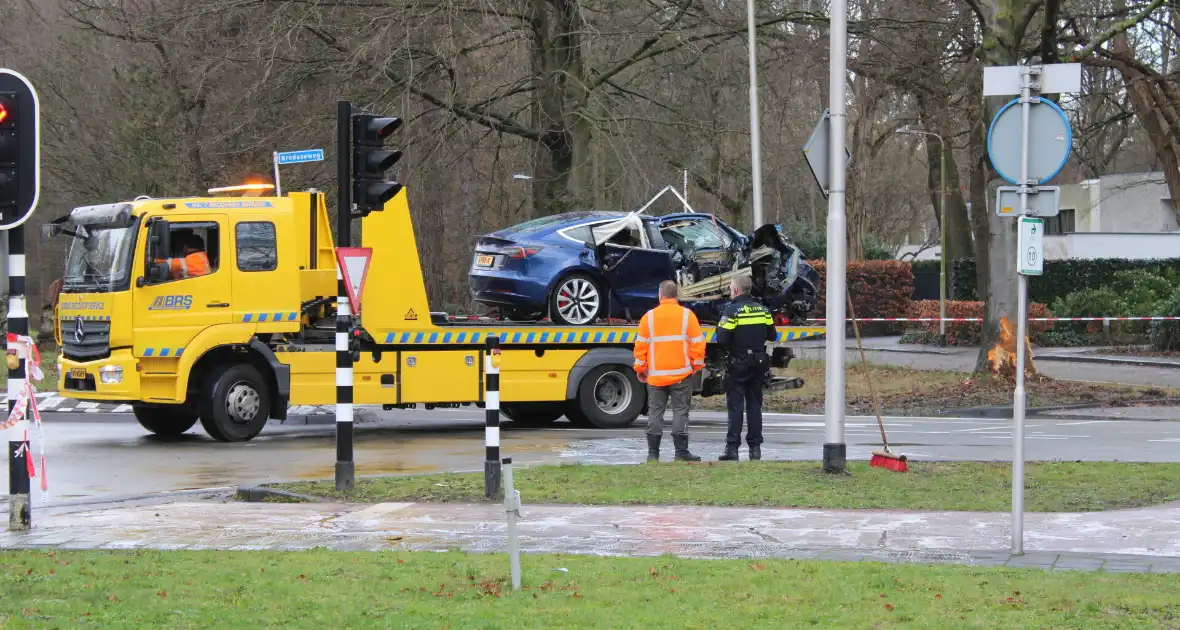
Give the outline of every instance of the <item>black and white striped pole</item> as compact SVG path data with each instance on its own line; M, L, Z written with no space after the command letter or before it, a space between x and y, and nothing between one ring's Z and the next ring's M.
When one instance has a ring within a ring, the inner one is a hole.
M500 367L500 341L498 336L488 336L485 343L485 451L485 498L493 498L499 496L501 490L500 421L499 375Z
M9 531L27 531L31 526L31 485L29 473L29 460L32 456L26 437L28 431L20 433L26 422L21 422L10 428L12 439L8 441L9 463ZM7 318L7 334L23 337L28 335L28 319L25 294L25 261L23 227L18 226L8 230L9 300ZM11 416L26 382L26 359L20 351L20 341L9 341L7 346L8 384L7 405L8 415L6 419Z
M336 359L336 445L335 480L336 489L340 491L353 489L355 482L355 465L353 451L353 361L349 346L349 334L351 327L351 310L344 279L343 264L337 263L337 279L338 289L335 343ZM349 247L352 209L350 196L351 190L351 103L347 101L338 101L337 140L338 190L337 219L337 247Z
M16 336L7 345L8 393L8 416L2 424L6 424L16 406L24 391L26 386L26 356L20 349L29 332L25 282L26 268L25 243L23 226L37 206L40 188L40 129L38 96L30 81L18 72L0 67L0 230L8 230L8 256L9 300L7 318L7 334ZM10 516L9 530L27 531L31 524L30 477L31 454L27 440L26 422L22 421L6 430L11 431L8 441Z

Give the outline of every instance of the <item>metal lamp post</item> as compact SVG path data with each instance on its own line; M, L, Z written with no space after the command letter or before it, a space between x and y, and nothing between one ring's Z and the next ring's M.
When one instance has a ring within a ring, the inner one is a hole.
M758 102L758 88L756 50L757 46L756 31L755 6L754 0L747 1L748 32L749 80L751 151L753 209L754 229L761 227L763 220L760 141L760 120Z
M897 128L896 133L906 134L932 136L938 139L940 143L940 267L939 310L939 342L941 346L946 346L946 289L947 285L946 272L947 246L947 223L945 198L947 189L946 184L946 145L943 137L937 133L921 130L914 130L907 127Z

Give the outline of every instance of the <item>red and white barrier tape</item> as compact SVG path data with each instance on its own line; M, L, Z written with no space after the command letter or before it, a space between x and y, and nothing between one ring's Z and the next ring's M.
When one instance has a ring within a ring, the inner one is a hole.
M48 501L48 487L46 471L45 442L40 413L36 401L33 380L40 381L45 377L41 369L41 356L35 343L30 337L7 333L6 339L9 350L14 350L25 358L26 374L24 385L17 393L17 398L12 410L4 423L0 425L0 430L12 427L27 419L30 411L38 434L40 469L40 486L44 503ZM23 444L17 454L25 453L30 479L37 478L37 472L29 445L27 428L23 438Z
M1077 322L1135 321L1175 321L1180 320L1180 316L1161 316L1157 317L1030 317L1027 321L1050 322L1062 321ZM934 318L856 318L857 322L937 322L941 321L954 322L980 322L983 318ZM812 322L826 322L826 318L812 318L805 321ZM853 321L850 317L845 321Z

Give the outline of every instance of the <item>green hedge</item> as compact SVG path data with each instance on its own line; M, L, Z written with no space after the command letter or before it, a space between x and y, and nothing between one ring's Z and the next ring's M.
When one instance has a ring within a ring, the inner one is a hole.
M1147 260L1109 259L1077 260L1060 260L1044 261L1044 275L1031 277L1029 283L1029 298L1031 302L1050 304L1061 298L1082 288L1095 288L1109 283L1116 272L1127 270L1143 270L1170 279L1180 278L1180 258ZM952 295L955 300L980 300L976 285L975 263L973 259L959 259L954 261L952 275Z

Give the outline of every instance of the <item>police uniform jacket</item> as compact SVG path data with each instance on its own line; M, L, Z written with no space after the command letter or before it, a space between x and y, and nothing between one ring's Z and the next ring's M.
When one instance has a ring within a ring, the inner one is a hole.
M765 343L777 340L777 333L772 315L767 308L748 295L741 295L727 305L717 326L716 342L726 350L731 358L754 352L765 351Z

